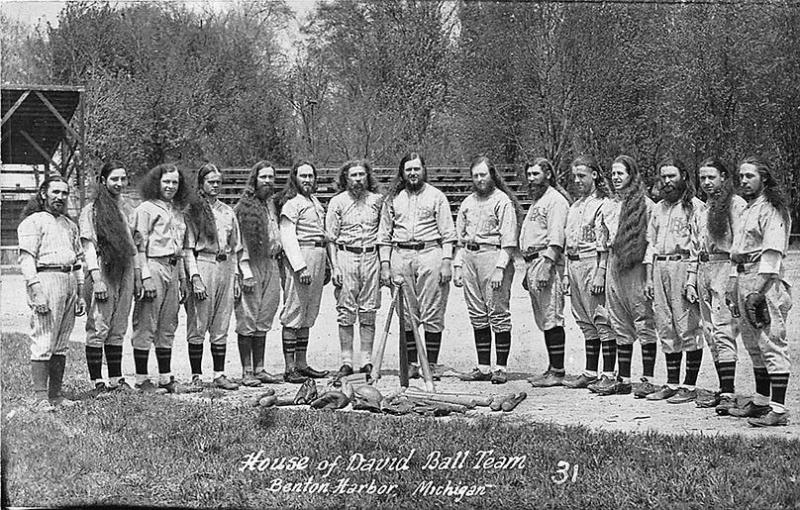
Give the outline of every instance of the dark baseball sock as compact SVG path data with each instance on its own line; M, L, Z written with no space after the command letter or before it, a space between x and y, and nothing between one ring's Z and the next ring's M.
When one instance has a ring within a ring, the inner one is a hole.
M619 377L624 378L631 378L631 369L633 350L633 344L627 344L625 345L617 345L618 373Z
M309 328L297 328L296 333L295 354L295 358L298 367L303 368L307 366L307 361L306 359L309 340Z
M226 344L211 344L211 349L213 364L213 368L214 372L224 372L226 352Z
M244 373L253 372L253 362L252 358L253 342L253 337L251 336L239 334L237 337L237 343L240 357L240 361Z
M293 328L283 328L282 333L282 343L283 351L284 355L290 355L293 359L296 349L296 330Z
M202 365L203 353L204 347L202 343L198 344L192 343L188 343L188 352L191 371L193 375L198 375L202 374Z
M736 362L716 362L716 368L719 380L720 388L720 393L729 393L733 394L735 391L735 387L734 383L735 379Z
M135 373L138 375L148 375L148 367L149 349L133 349L134 360L135 366Z
M123 345L106 345L104 348L107 365L108 375L111 378L118 377L122 377L122 369Z
M416 363L418 357L416 344L414 335L414 331L406 331L405 336L409 363Z
M613 372L615 368L617 353L617 345L615 339L610 341L602 342L601 345L603 361L603 372ZM629 371L630 369L630 357L629 359Z
M496 361L498 366L503 367L507 366L511 343L511 331L498 332L495 332L495 345L497 361Z
M172 348L155 348L155 350L158 366L159 374L167 374L171 372L171 358Z
M425 339L428 362L432 364L438 363L438 358L441 346L442 332L431 332L425 331Z
M678 385L680 381L680 372L682 357L682 352L675 353L665 353L667 369L667 384Z
M102 378L102 363L103 349L100 347L95 347L85 346L86 359L90 380L94 381Z
M557 373L564 373L564 367L565 333L563 327L558 326L544 331L545 341L548 353L550 370Z
M769 375L765 367L754 367L755 385L755 389L758 394L769 397L771 394L771 384Z
M790 373L774 373L769 375L772 393L771 401L781 405L785 405L785 399Z
M700 349L692 351L686 351L686 368L684 384L688 386L692 386L696 385L697 379L701 366L703 354L703 349Z
M487 327L488 328L477 329L473 328L474 337L477 354L478 364L487 366L491 364L491 329Z
M265 334L252 335L252 349L253 369L255 373L257 373L264 369L266 337Z
M643 376L649 379L653 378L655 369L657 349L657 342L653 342L648 344L641 344L642 359L643 367Z
M585 340L586 362L585 369L586 371L597 372L601 347L601 343L599 338Z

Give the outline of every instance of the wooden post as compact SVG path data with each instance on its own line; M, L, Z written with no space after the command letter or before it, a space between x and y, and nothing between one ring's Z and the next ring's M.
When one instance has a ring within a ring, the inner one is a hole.
M397 305L399 329L399 370L400 386L405 388L409 387L408 369L409 363L408 358L408 354L405 336L405 319L404 315L405 311L404 300L403 281L397 283Z

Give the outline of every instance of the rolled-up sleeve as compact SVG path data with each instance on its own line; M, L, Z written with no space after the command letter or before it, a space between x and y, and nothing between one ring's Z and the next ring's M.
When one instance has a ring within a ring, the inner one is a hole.
M547 226L548 246L543 255L554 262L559 262L564 246L566 234L566 222L569 210L569 205L565 198L564 200L554 200L551 208L547 216Z

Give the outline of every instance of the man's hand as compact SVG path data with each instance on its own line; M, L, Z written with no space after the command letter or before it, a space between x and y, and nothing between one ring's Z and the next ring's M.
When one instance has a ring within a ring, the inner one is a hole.
M561 281L563 295L568 296L570 295L570 289L571 289L570 285L569 276L566 274L564 274Z
M452 270L451 265L452 261L449 259L443 259L442 262L440 271L439 282L440 285L446 285L451 281L452 277Z
M500 289L503 283L504 275L504 269L499 267L495 267L490 278L490 285L493 290L497 290Z
M380 277L380 283L387 287L392 287L392 279L390 263L388 262L381 262Z
M741 316L738 304L738 281L737 277L729 277L725 295L725 302L731 313L734 318L738 318Z
M208 296L206 288L199 273L192 276L191 281L192 289L194 298L199 301L205 300Z
M94 299L100 302L104 302L107 300L108 296L107 286L103 279L99 275L99 270L97 278L92 277Z
M237 275L234 279L233 284L233 292L234 300L238 302L241 298L242 292L242 288L240 279Z
M28 295L28 300L29 306L33 309L35 313L42 315L49 313L50 309L43 291L41 283L37 282L27 287Z
M463 271L461 266L455 266L453 270L453 284L460 289L463 285Z
M183 304L188 296L188 291L187 284L186 280L182 278L182 279L179 280L179 304Z
M331 280L335 287L342 287L343 283L343 276L341 272L338 267L334 266L333 269Z
M256 284L256 279L253 277L249 277L243 279L241 283L241 289L245 294L249 294L253 292L255 288Z
M684 294L686 298L689 302L693 304L698 302L698 294L695 284L687 283L684 288Z
M647 279L645 285L645 289L644 293L646 298L651 301L654 300L654 285L652 277L648 278Z
M537 290L541 291L542 290L548 287L552 274L554 263L550 259L544 258L539 270L537 277Z
M79 295L75 305L74 315L78 317L82 316L86 313L87 309L86 302L84 298L80 295Z
M151 300L155 298L157 293L155 285L152 278L145 278L142 282L143 288L144 290L143 295L143 299L147 300Z
M590 292L593 295L599 295L605 293L605 278L606 274L604 269L597 268L593 277Z
M312 278L306 266L300 270L296 272L299 282L304 285L308 285L312 282Z

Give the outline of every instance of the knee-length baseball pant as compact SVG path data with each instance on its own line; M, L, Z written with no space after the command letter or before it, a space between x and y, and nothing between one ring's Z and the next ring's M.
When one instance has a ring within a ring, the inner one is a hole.
M703 338L700 325L700 311L698 303L690 303L686 297L684 289L686 284L689 265L688 260L655 260L653 268L654 299L653 304L656 328L664 354L694 351L703 348Z
M133 329L132 342L133 348L139 350L149 350L151 343L157 348L172 348L178 322L180 281L178 270L179 266L170 264L168 256L159 258L148 258L147 261L157 296L151 300L141 299L134 304L132 324Z
M570 299L573 315L586 340L594 340L598 339L604 342L615 340L614 332L610 324L605 304L606 304L605 294L593 295L591 291L596 264L596 257L590 257L577 260L570 260L568 264L568 279L570 287Z
M443 332L444 326L444 317L448 300L450 287L449 283L440 284L440 275L442 263L442 248L438 246L432 246L419 250L393 247L391 258L392 276L402 276L404 283L404 292L409 306L404 307L404 319L406 331L412 331L412 313L417 324L421 324L426 332L435 333Z
M612 250L609 254L606 281L606 308L611 326L616 335L618 345L632 345L637 339L643 344L655 343L657 339L652 301L648 300L644 294L646 277L644 264L639 263L630 268L620 269L617 264L617 260Z
M107 299L101 302L94 299L94 283L90 274L86 279L86 301L89 305L86 322L86 347L101 348L105 345L122 346L125 334L127 330L133 299L133 289L134 271L131 264L123 273L119 281L114 281L104 277L107 289Z
M511 289L515 269L512 260L507 264L503 271L503 278L501 286L497 290L491 288L491 276L495 269L498 256L498 249L484 249L480 251L474 251L464 250L462 270L463 278L463 292L471 324L474 329L483 329L491 327L494 332L506 332L511 330L512 325L509 305Z
M196 300L190 291L186 301L187 325L187 342L191 344L202 344L208 331L211 344L225 345L227 341L227 335L233 308L233 283L235 275L236 265L235 258L231 256L224 261L216 261L215 257L200 253L197 258L198 271L207 291L207 298L203 300Z
M308 271L312 279L310 285L302 284L288 262L284 263L284 304L280 319L283 326L287 328L309 328L313 326L319 313L321 297L324 284L325 268L327 261L325 247L307 246L300 245Z
M708 344L715 362L737 362L737 353L736 338L739 329L737 321L733 318L725 300L725 295L730 275L730 263L727 259L699 263L698 272L698 291L703 333Z
M248 336L269 332L280 304L281 297L282 263L271 256L255 262L251 260L250 264L256 284L251 293L242 292L241 299L235 304L236 326L236 334Z
M337 253L337 260L342 276L342 285L334 290L336 301L337 321L340 326L353 326L358 319L359 324L374 325L376 313L380 306L380 282L379 273L380 265L377 250L367 253L355 253L340 249Z
M52 355L66 355L68 348L68 341L75 322L75 308L77 300L77 282L75 277L72 273L52 272L40 272L38 276L41 283L41 288L50 310L47 314L39 314L32 310L31 323L33 341L31 345L31 361L48 361Z

